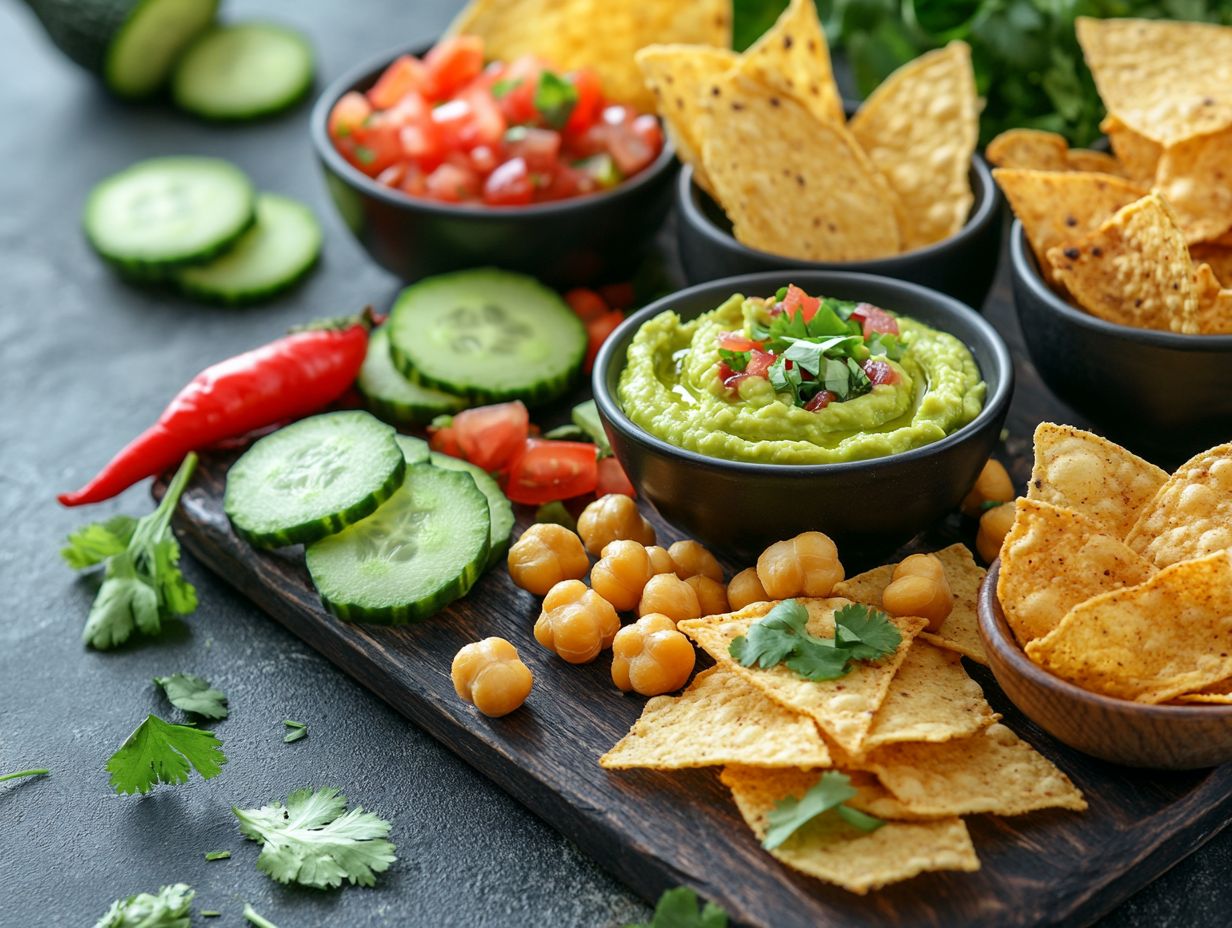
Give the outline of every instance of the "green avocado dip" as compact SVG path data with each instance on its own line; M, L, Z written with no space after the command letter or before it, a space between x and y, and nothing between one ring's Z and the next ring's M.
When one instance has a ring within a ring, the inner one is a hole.
M986 389L970 351L954 336L865 303L811 297L793 285L766 299L733 295L719 307L685 324L674 311L666 311L643 323L631 342L618 393L624 413L641 428L677 447L726 460L804 465L854 461L890 455L936 442L973 420L983 407Z

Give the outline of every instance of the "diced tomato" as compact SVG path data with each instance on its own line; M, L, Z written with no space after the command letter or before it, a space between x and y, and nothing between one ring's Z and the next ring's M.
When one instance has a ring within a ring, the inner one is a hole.
M657 117L650 114L641 114L634 118L631 124L632 131L653 151L656 156L663 146L663 130Z
M447 162L440 165L426 177L425 186L427 195L446 202L459 202L476 199L479 193L480 181L478 176L472 169L451 162Z
M803 290L793 284L788 286L788 291L782 303L784 311L793 316L798 308L804 321L809 323L816 314L820 306L820 298L808 296Z
M403 55L390 64L366 95L373 106L383 110L396 106L408 93L415 92L431 94L432 85L428 70L422 62L410 55Z
M624 320L624 314L618 311L610 311L586 322L586 326L588 337L588 347L583 367L584 371L588 373L592 370L595 359L602 345L611 334Z
M565 73L565 78L573 85L577 93L577 100L563 129L566 134L575 135L584 131L599 119L604 106L601 82L596 74L587 68Z
M406 162L400 162L389 167L381 171L375 178L377 182L390 187L399 187L405 178L410 165Z
M470 90L461 97L471 105L471 122L462 140L465 147L472 148L478 145L495 147L500 145L507 128L506 121L495 101L486 90Z
M755 349L751 353L750 358L744 372L746 376L766 377L769 369L778 358L776 354Z
M543 62L533 56L525 55L516 59L505 67L498 80L504 84L503 95L496 101L509 124L513 125L534 123L539 117L533 101L540 74L544 68Z
M467 460L487 471L504 470L520 452L528 436L529 418L526 406L520 401L477 407L463 411L454 416L452 427L456 434L458 446Z
M497 153L494 148L486 145L478 145L469 152L470 163L474 170L483 175L490 173L499 163Z
M764 348L764 344L749 337L738 331L721 332L718 338L718 345L720 349L736 352L746 352L756 350L760 351Z
M387 168L405 158L400 140L400 128L384 119L382 113L375 113L363 125L356 128L347 139L355 144L343 150L354 165L370 176L375 176Z
M431 450L454 457L461 458L465 457L458 442L456 429L451 425L446 426L429 428L429 445Z
M897 321L893 315L871 304L861 302L852 313L851 318L856 320L862 325L864 338L868 338L875 333L898 335L900 331Z
M900 376L888 362L879 360L867 360L862 364L862 368L874 386L882 384L893 384L898 382Z
M353 91L345 94L335 103L328 120L328 132L335 142L350 135L365 122L372 112L372 108L368 101L362 94Z
M500 165L489 175L484 184L483 200L490 205L499 206L524 205L532 201L534 193L534 184L525 161L519 158L513 158Z
M627 309L633 307L636 301L636 295L634 286L631 281L601 286L598 291L608 305L615 309Z
M826 408L829 404L837 399L837 395L829 390L822 390L816 394L805 404L804 409L807 411L817 411Z
M589 321L599 318L610 311L610 307L598 293L588 288L575 288L566 292L563 296L564 300L582 320Z
M405 125L400 128L398 138L403 155L416 163L425 170L432 170L443 160L444 152L440 135L436 131L434 126L430 121L424 124Z
M586 172L564 164L557 164L546 177L548 181L537 190L537 198L544 201L558 200L595 192L600 187L593 177Z
M423 61L436 98L445 98L480 74L483 69L483 40L477 36L461 35L443 40L429 51Z
M399 189L412 196L426 196L426 175L424 171L414 164L409 164L405 174L399 185Z
M627 177L640 171L651 163L658 154L659 149L651 147L639 133L634 130L630 124L608 125L606 147L622 176Z
M601 497L608 494L620 494L636 498L636 491L618 460L613 455L597 461L597 479L595 489L596 496Z
M529 127L518 127L509 133L506 139L506 151L509 157L521 157L531 171L550 171L556 165L561 148L561 135L554 130Z
M597 482L597 447L589 443L528 439L512 464L505 492L512 501L525 504L538 505L594 492Z

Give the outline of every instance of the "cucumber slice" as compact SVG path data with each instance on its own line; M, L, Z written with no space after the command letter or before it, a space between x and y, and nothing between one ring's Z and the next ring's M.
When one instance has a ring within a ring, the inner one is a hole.
M313 52L306 40L297 32L277 25L262 23L245 23L218 26L203 33L190 45L176 65L171 80L171 93L176 104L194 115L217 120L240 120L260 118L286 109L300 101L311 88L314 74Z
M185 293L204 300L229 304L240 304L267 298L294 285L309 271L319 257L322 239L321 228L311 211L298 201L277 194L261 193L256 200L256 225L243 234L231 249L207 263L179 268L174 272L175 281Z
M487 563L490 531L487 500L467 474L438 468L428 464L409 465L402 488L369 517L306 548L306 565L327 610L343 620L400 625L429 617L470 590Z
M367 355L358 376L356 385L371 412L386 421L397 424L427 424L438 415L451 414L464 408L467 404L464 398L415 383L403 376L393 363L390 352L388 326L382 325L370 333Z
M410 379L483 403L519 399L529 403L545 402L566 392L577 377L586 350L587 334L581 321L556 293L524 275L492 269L481 269L444 274L424 280L403 290L392 309L389 325L393 363Z
M429 459L434 466L470 474L476 485L488 500L490 518L489 567L499 562L508 551L512 531L515 521L514 511L511 503L495 480L483 469L467 461L433 451Z
M257 441L232 466L227 477L223 508L237 532L255 546L268 547L314 542L370 515L401 486L406 464L394 430L363 411L343 411L323 414L298 421Z
M427 442L417 437L399 434L396 438L398 444L402 451L407 465L426 463L430 460L431 452Z
M255 193L249 179L236 166L219 159L189 156L174 156L144 160L98 183L90 193L84 211L83 222L86 235L95 249L107 260L136 273L151 272L174 265L205 261L232 246L255 220Z

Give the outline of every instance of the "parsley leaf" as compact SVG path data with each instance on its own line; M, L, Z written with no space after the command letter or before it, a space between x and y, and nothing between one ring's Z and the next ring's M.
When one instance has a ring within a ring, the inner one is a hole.
M60 553L69 566L76 570L82 570L101 563L125 550L132 538L137 522L135 518L125 515L118 515L100 523L91 523L68 535L67 544Z
M677 887L662 894L656 906L652 921L648 924L629 925L625 928L728 928L728 915L722 908L709 901L700 907L700 900L692 889L685 887Z
M386 870L395 860L395 845L386 840L391 824L358 807L346 811L346 799L335 787L316 790L302 789L292 792L284 805L278 802L256 809L233 809L243 835L264 845L258 859L258 868L277 881L321 888L337 888L344 878L357 885L375 886L375 874Z
M222 692L211 687L205 679L191 674L177 673L169 676L153 678L153 682L162 689L171 704L182 711L215 720L225 719L228 715L227 698Z
M156 894L140 893L113 902L108 910L93 928L191 928L191 907L195 893L187 884L178 883L162 887Z
M769 827L762 846L769 850L781 845L798 830L824 813L834 809L846 823L865 831L872 831L884 824L883 820L843 805L846 801L856 796L858 792L851 784L848 775L835 771L828 771L800 798L789 796L779 802L767 817Z
M834 616L836 634L835 639L836 645L848 650L852 660L878 660L893 653L901 642L901 633L884 612L859 604L852 603L837 610Z
M186 782L192 767L207 781L219 774L227 759L221 749L221 742L213 733L188 726L171 724L151 713L109 759L105 767L111 774L110 782L117 793L148 793L157 783L176 784Z
M577 90L570 81L548 70L543 70L540 75L535 91L533 101L534 106L549 126L558 130L565 126L578 100Z

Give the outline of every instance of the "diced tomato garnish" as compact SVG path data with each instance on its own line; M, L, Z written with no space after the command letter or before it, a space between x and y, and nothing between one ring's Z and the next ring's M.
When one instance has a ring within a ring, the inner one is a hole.
M425 171L412 164L407 166L404 177L398 186L403 192L413 196L425 196L427 191Z
M663 144L663 132L658 118L650 114L641 114L634 118L631 124L632 131L657 155Z
M491 172L499 163L497 153L492 147L485 145L479 145L470 150L469 156L473 169L479 173L485 175Z
M816 394L805 404L804 409L807 411L817 411L826 408L829 404L837 399L837 394L827 390L822 390Z
M431 450L454 457L465 458L457 439L457 432L451 424L447 426L429 428L429 445Z
M478 145L494 147L499 146L507 128L506 121L498 106L487 90L480 89L465 92L461 98L467 101L471 108L471 121L462 139L463 146L470 149Z
M744 372L746 376L765 377L769 369L777 359L776 354L755 349L751 353L749 361Z
M443 40L429 51L423 61L436 98L445 98L480 74L483 69L483 40L477 36L461 35Z
M864 338L868 338L875 333L898 335L900 331L897 321L893 315L871 304L860 302L852 313L851 318L856 320L862 325Z
M610 284L599 287L599 292L608 305L615 309L627 309L632 307L636 301L636 295L634 286L631 281L622 283Z
M534 183L524 160L515 157L499 165L486 179L483 191L483 199L487 204L497 206L524 205L532 201L534 193Z
M425 190L429 196L447 202L460 202L474 199L478 196L480 187L478 175L472 169L447 161L439 166L427 176Z
M594 361L602 345L611 334L624 320L624 314L618 311L610 311L586 322L586 326L588 337L588 346L583 368L587 373L592 370Z
M400 140L400 128L383 118L383 113L375 113L361 126L357 127L345 141L354 142L344 150L351 162L368 175L375 176L387 168L405 158Z
M328 120L328 132L333 139L337 141L350 135L365 122L372 112L372 108L367 99L362 94L353 91L345 94L335 103Z
M589 173L564 164L557 164L547 176L547 182L537 189L537 197L543 201L559 200L594 192L600 187Z
M809 323L816 314L820 306L820 298L808 296L803 290L793 284L788 286L788 291L782 303L784 311L793 316L798 308L804 321Z
M640 171L651 163L658 154L659 148L653 148L628 122L620 125L607 126L607 149L622 176L627 177Z
M367 98L375 108L386 109L393 107L412 91L431 94L432 86L428 70L422 62L410 55L403 55L390 64L367 94Z
M518 127L510 132L506 138L506 151L509 157L521 157L531 171L549 171L555 167L561 148L561 135L554 130L529 127Z
M736 352L746 352L756 350L761 351L764 347L763 343L755 340L738 331L722 332L718 338L718 345L720 349Z
M898 383L899 375L889 363L879 360L867 360L861 366L873 385Z
M573 85L577 93L577 100L564 127L564 133L574 135L583 132L599 119L604 106L601 83L597 75L588 68L566 73L565 78Z
M406 161L393 165L381 171L375 178L377 182L387 186L394 187L400 186L407 174L408 169L410 166Z
M598 293L588 288L575 288L566 292L563 297L565 301L583 321L589 321L600 317L609 312L610 307Z
M454 416L452 427L456 434L458 446L467 460L487 471L503 470L517 457L528 437L529 418L526 406L520 401L471 408Z
M608 494L620 494L636 498L636 491L618 460L613 455L597 461L597 479L595 489L596 496L601 497Z
M430 170L436 167L443 159L444 152L441 138L432 123L429 121L423 124L404 125L398 131L398 139L403 155L407 158L414 161L425 170Z
M497 103L509 124L513 125L534 123L539 117L533 101L540 74L544 68L543 63L533 56L526 55L516 59L505 67L497 80L504 83L503 92Z
M597 447L589 443L528 439L512 464L505 492L512 501L525 504L538 505L594 492L597 484Z

